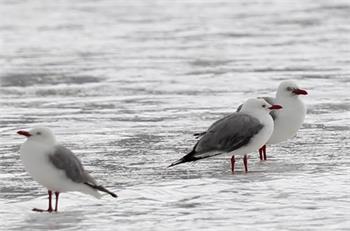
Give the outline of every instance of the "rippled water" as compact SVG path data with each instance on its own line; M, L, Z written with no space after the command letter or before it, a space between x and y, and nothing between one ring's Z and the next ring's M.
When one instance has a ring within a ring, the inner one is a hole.
M350 226L350 157L349 153L350 65L350 1L321 0L317 1L233 1L229 0L209 1L144 1L140 0L126 1L5 1L0 1L0 103L1 107L0 118L0 214L2 230L116 230L205 230L348 230ZM250 155L250 173L242 173L242 162L238 164L238 174L231 176L228 157L222 156L169 169L165 167L190 150L195 141L192 133L206 129L213 121L230 112L247 97L273 95L278 84L282 79L294 79L311 94L304 98L309 108L305 123L295 139L268 148L268 162L259 162L257 152ZM19 160L18 147L25 140L15 134L17 130L30 128L36 125L45 125L52 128L61 142L75 151L91 174L119 195L118 200L107 196L100 200L76 193L62 194L61 211L57 214L41 214L30 211L34 207L46 207L46 191L29 177Z

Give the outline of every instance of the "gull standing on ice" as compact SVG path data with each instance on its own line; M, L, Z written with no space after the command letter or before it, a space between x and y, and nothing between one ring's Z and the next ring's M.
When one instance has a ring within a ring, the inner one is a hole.
M205 133L202 133L202 136L195 145L192 151L180 159L171 164L169 167L183 163L215 156L224 153L232 153L231 164L232 173L234 173L235 155L244 155L243 160L246 173L248 171L247 154L256 150L266 143L272 134L274 125L272 118L269 114L272 110L281 109L281 105L271 105L262 99L248 99L243 105L241 111L229 115L217 121L209 127Z
M299 97L299 95L308 95L307 91L299 88L295 82L290 80L286 80L281 82L277 90L276 96L275 98L269 97L261 97L266 101L271 104L278 104L283 106L283 110L277 111L273 111L270 113L274 121L274 129L272 134L269 140L263 146L259 148L260 160L267 160L266 153L266 144L276 144L294 137L301 126L304 120L306 113L306 107L302 100ZM236 110L239 111L240 107Z
M34 179L48 189L49 201L48 210L37 209L33 209L33 211L44 212L44 211L51 212L57 212L59 195L62 192L73 191L77 191L91 195L97 198L101 198L101 194L97 191L105 192L116 198L118 196L97 183L84 169L79 159L75 156L73 152L61 145L57 144L54 136L50 129L43 127L36 127L29 131L17 131L18 134L27 137L27 140L21 145L20 152L20 156L25 168ZM55 208L52 207L52 194L55 193L56 199Z

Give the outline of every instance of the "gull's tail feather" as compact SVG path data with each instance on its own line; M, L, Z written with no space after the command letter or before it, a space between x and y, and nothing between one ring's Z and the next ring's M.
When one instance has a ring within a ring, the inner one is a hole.
M99 185L95 185L88 183L84 183L94 189L110 194L112 197L117 197L117 195L103 187L104 186Z
M183 157L169 165L168 168L180 164L187 162L197 161L198 160L214 156L221 154L223 152L212 152L202 153L198 153L193 149L192 151Z

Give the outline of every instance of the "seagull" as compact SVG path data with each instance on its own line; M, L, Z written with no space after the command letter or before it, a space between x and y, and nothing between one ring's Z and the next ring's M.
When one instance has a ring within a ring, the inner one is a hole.
M42 212L57 212L59 195L61 192L76 191L91 195L97 198L101 197L100 191L110 194L113 197L117 197L117 195L98 184L85 170L80 161L71 150L57 143L54 135L50 129L45 127L36 127L28 131L21 130L16 133L20 134L28 138L20 147L20 158L23 163L25 168L33 178L35 180L48 189L49 201L48 209L46 210L34 208L33 211ZM52 196L54 192L56 199L55 208L52 207Z
M233 113L217 121L210 126L206 132L202 133L201 137L194 146L192 151L180 159L171 164L170 167L187 162L195 161L225 153L232 153L231 162L231 170L234 174L235 159L235 155L244 155L243 159L245 170L245 172L248 172L248 161L247 154L258 149L260 147L266 143L272 134L274 126L272 118L269 114L272 110L282 109L282 107L276 104L272 105L261 99L249 99L242 105L242 109L238 112Z
M261 147L259 149L260 160L266 160L266 144L276 144L294 137L301 126L304 120L306 113L306 107L302 100L300 99L299 95L308 95L307 91L299 88L295 82L290 80L286 80L281 82L277 90L276 97L259 97L271 104L278 104L283 106L283 110L277 111L273 111L270 113L274 121L274 129L272 134L269 140ZM239 111L241 106L236 110Z

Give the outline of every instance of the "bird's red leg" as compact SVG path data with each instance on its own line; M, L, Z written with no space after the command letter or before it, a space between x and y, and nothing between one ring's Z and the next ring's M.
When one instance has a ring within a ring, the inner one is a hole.
M55 192L56 200L55 206L55 210L53 211L57 212L58 210L58 204L59 196L59 192Z
M52 206L52 191L49 190L48 192L49 196L49 206L47 210L48 212L52 212L53 211Z
M245 172L246 174L248 171L248 162L247 155L244 155L243 162L244 162Z
M232 154L231 161L231 169L233 175L234 173L235 159L235 158L234 154L233 156Z
M264 160L267 160L266 151L266 146L265 144L262 148L263 150L263 154Z
M259 150L259 154L260 160L263 160L263 148L262 146Z
M49 206L47 210L40 209L34 208L33 211L39 212L43 212L48 211L46 212L51 212L53 211L52 206L52 191L50 190L48 190L49 200Z

